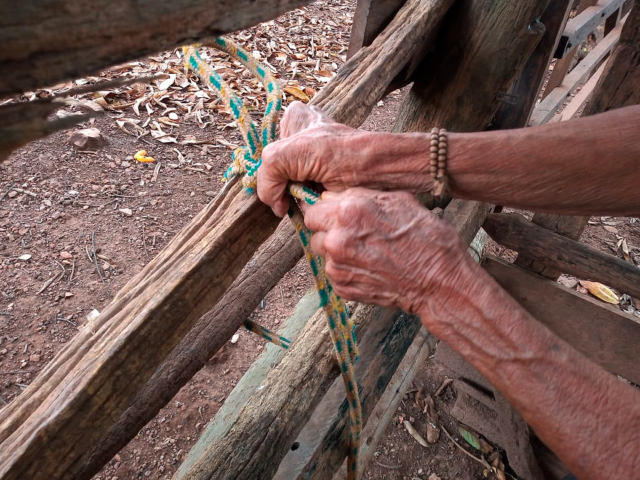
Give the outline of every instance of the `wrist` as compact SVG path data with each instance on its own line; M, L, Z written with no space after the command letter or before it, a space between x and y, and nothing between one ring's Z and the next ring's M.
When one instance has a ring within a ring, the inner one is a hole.
M357 159L354 163L362 171L358 172L359 181L358 185L373 189L386 190L401 190L418 193L430 190L432 182L429 170L429 135L421 133L388 133L359 131L362 132L353 137L349 149L353 152Z

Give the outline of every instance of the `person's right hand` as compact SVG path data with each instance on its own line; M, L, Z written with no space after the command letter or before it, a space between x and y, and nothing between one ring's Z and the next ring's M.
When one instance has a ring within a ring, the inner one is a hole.
M366 146L364 138L368 133L335 122L317 107L295 102L290 105L282 118L280 140L267 146L262 152L262 164L258 171L258 194L261 200L271 206L276 215L284 216L290 206L285 191L289 180L300 182L313 181L322 184L325 189L337 192L359 184L357 174L359 161L355 159L361 151L358 145Z

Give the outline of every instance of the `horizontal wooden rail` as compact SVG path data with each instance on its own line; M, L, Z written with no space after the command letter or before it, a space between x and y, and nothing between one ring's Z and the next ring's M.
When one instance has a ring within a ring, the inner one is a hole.
M575 241L534 224L519 214L509 214L501 213L488 215L483 227L494 241L510 249L526 255L545 265L550 266L561 272L573 275L581 279L601 282L620 291L640 299L640 268L628 262L607 254L594 250L579 242Z
M558 59L562 58L582 41L586 40L589 35L594 32L599 25L606 21L608 17L615 13L625 2L625 0L601 0L595 5L586 9L568 22L555 52L554 57Z
M580 90L569 102L562 111L560 120L563 121L569 120L576 117L580 111L590 99L607 65L608 60L606 60L596 71L586 83L582 86Z
M607 36L603 38L589 54L566 76L561 85L553 89L536 108L531 117L530 125L534 126L546 123L554 116L557 111L564 103L571 93L575 91L577 87L581 85L606 57L619 41L625 19L623 19Z
M262 0L258 9L254 0L157 0L150 2L132 2L128 0L96 0L79 4L76 0L43 0L36 3L18 0L3 0L0 18L0 97L57 84L65 80L92 74L111 66L133 60L160 51L246 28L270 20L287 11L308 4L311 0Z
M535 318L575 349L611 373L621 376L637 384L640 384L640 351L637 347L640 343L640 324L633 315L621 312L618 308L574 291L555 282L493 257L489 257L482 262L485 270L494 277L503 288Z

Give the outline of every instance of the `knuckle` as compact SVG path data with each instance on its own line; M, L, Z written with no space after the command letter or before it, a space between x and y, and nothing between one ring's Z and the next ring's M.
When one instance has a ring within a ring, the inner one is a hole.
M329 256L334 259L339 261L345 259L347 256L350 244L350 237L341 230L336 230L334 229L327 233L324 243L324 246Z

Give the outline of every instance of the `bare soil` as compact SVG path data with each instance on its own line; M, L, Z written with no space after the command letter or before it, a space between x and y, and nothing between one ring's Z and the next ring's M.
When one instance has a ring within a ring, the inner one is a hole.
M132 88L104 98L109 106L105 114L77 128L98 128L108 144L94 151L79 151L67 143L68 132L58 133L19 149L0 168L0 402L6 405L15 399L80 329L92 327L88 316L95 309L101 311L125 283L144 267L195 214L218 192L234 145L241 142L228 114L217 106L213 93L202 95L204 87L183 72L177 52L168 52L105 72L89 82L128 73L138 74L159 71L177 75L176 82L187 79L186 87L170 86L166 97L159 97L164 106L151 99L139 106L140 115L135 114L132 105L122 107L141 98ZM226 344L94 479L99 480L146 478L169 479L234 386L263 349L263 340L241 329L236 342ZM355 1L324 0L236 37L257 51L272 52L266 59L277 69L280 80L312 96L344 60ZM483 467L458 450L444 435L434 444L423 448L406 432L401 419L409 419L424 436L427 420L414 401L415 391L434 394L447 372L428 359L399 409L396 421L391 423L364 478L374 479L483 479ZM269 293L250 317L271 329L277 329L312 285L306 265L302 261ZM582 240L593 247L612 254L620 236L627 240L633 262L640 262L640 232L634 219L602 218L588 226ZM404 92L396 92L380 103L363 128L373 130L390 130ZM256 86L237 65L227 64L227 77L236 85L246 85L248 101L255 103L257 119L262 105ZM170 113L177 114L176 126L160 127L177 142L163 143L148 134L152 124ZM448 412L456 396L449 388L435 402L443 424L459 439ZM115 121L130 118L138 121L146 136L127 135ZM149 164L137 163L132 155L143 148L157 161ZM488 250L509 257L509 253L491 244ZM25 96L22 100L52 93L45 90ZM99 258L98 266L88 257L95 250ZM62 110L68 114L75 113L72 105ZM13 186L31 193L10 191ZM287 53L283 63L277 52ZM154 182L154 168L161 166ZM207 105L197 106L202 98Z

